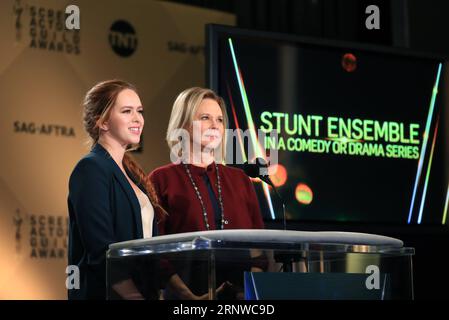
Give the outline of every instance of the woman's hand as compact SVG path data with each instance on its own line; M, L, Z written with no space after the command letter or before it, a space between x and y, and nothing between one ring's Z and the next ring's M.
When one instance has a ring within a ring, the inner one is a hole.
M223 291L227 288L231 286L233 286L228 282L227 281L223 283L216 289L216 295L217 295ZM193 296L192 300L209 300L209 293L202 294L204 295L199 296L192 294Z
M136 287L134 283L131 279L127 279L117 283L112 286L115 291L125 300L143 300L145 299Z
M175 293L181 300L209 300L209 292L202 295L195 295L187 286L184 282L179 276L178 274L173 274L170 278L166 289L170 291ZM229 282L223 282L216 290L216 294L218 294L224 290L231 285Z

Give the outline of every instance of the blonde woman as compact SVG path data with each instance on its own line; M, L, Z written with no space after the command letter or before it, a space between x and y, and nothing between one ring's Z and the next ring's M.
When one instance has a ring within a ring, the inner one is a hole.
M223 159L225 144L223 136L227 125L226 107L223 99L210 89L194 87L180 93L174 103L167 131L167 141L171 154L171 159L177 161L154 170L150 175L161 205L168 213L159 224L159 234L168 234L197 231L232 229L260 229L264 227L256 194L250 179L241 170L223 165ZM203 266L195 266L187 268L183 266L174 267L172 277L168 288L174 292L173 297L184 299L198 299L207 297L204 282L198 278L204 277L204 272L200 271ZM223 290L240 281L241 274L237 272L230 274L225 272L217 276L223 283L219 290Z

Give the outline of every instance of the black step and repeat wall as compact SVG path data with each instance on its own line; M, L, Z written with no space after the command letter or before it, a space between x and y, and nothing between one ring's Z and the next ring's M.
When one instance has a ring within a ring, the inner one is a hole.
M187 87L205 84L204 27L206 23L235 25L235 15L161 1L129 0L74 1L48 0L1 0L0 5L0 150L0 299L66 299L67 235L67 208L68 178L75 164L89 149L87 136L83 131L81 102L86 91L98 81L119 77L137 85L145 109L145 126L142 150L135 155L146 171L169 162L169 157L164 138L172 104L176 94ZM70 5L77 5L80 13L80 30L67 30L65 8Z

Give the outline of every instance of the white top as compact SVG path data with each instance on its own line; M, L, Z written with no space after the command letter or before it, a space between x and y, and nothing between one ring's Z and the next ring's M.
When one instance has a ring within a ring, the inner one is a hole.
M139 189L138 188L137 196L141 209L141 213L143 233L143 238L151 238L152 236L153 223L154 215L154 209L147 195L144 193Z

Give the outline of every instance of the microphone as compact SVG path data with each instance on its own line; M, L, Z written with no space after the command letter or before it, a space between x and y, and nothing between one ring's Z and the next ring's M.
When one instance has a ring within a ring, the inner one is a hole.
M286 230L286 220L285 203L283 199L280 195L276 187L270 178L268 174L268 165L265 159L259 157L255 159L255 163L251 163L245 162L242 167L243 171L250 177L254 178L258 178L271 186L280 200L282 204L283 212L283 220L284 230Z
M283 218L284 230L286 230L286 218L285 203L283 199L280 195L276 187L270 178L268 174L268 165L266 161L262 158L256 158L255 163L251 163L245 162L242 167L241 167L244 171L249 177L258 178L270 185L273 189L280 200L282 204L283 212ZM283 272L293 272L293 263L296 262L304 261L304 263L308 264L307 257L298 256L297 254L279 252L274 254L275 261L282 263L283 267L282 266Z

